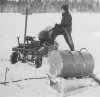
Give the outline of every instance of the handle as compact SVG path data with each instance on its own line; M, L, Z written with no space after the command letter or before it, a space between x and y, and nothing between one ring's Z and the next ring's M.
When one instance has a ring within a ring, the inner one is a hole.
M83 50L87 51L89 54L89 51L85 48L83 48L79 51L81 52Z

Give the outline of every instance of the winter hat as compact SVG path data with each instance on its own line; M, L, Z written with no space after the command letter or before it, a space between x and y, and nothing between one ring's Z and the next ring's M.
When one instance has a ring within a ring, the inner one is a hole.
M61 9L65 10L63 11L68 11L68 5L63 5Z

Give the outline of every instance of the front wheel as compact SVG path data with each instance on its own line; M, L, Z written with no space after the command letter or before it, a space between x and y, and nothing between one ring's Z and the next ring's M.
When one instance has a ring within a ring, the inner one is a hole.
M18 53L17 52L13 52L10 57L10 62L13 64L17 63L18 59Z

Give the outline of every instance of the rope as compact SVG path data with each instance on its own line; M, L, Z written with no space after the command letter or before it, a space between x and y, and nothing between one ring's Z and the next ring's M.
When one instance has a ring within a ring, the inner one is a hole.
M38 78L27 78L19 80L9 81L4 82L0 82L0 84L4 84L2 85L8 84L12 82L12 83L16 82L25 81L23 80L27 80L40 79L46 79L48 77L40 77Z

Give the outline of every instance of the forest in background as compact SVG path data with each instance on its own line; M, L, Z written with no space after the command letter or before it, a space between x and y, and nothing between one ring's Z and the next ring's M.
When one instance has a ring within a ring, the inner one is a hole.
M66 4L70 5L69 6L70 11L75 12L100 12L100 2L99 0L0 0L0 13L21 13L25 12L25 10L27 2L28 1L28 3L30 7L29 6L30 10L28 10L32 13L51 13L60 12L61 10L62 5Z

